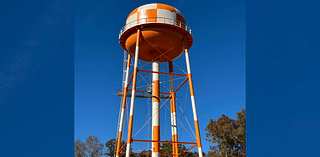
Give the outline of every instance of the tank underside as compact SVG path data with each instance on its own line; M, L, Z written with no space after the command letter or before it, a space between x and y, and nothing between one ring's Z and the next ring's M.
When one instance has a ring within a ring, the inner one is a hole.
M166 62L171 61L180 56L183 52L185 48L190 48L193 42L192 37L187 31L178 27L165 25L154 25L150 24L144 25L140 25L133 28L128 29L121 35L120 39L120 43L122 47L132 55L135 56L135 52L137 36L137 28L141 29L139 52L139 59L146 62L155 62L153 61Z

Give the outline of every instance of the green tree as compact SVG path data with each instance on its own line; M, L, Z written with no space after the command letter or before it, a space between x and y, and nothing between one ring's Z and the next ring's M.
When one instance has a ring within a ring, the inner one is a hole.
M75 139L74 146L74 157L87 157L87 150L86 145L81 139L77 139L76 141Z
M187 151L178 156L181 157L199 157L199 155L198 151L193 152ZM186 148L185 145L178 144L179 153L180 153L184 151L188 149ZM203 153L203 157L206 157L206 155L203 151L202 155ZM194 148L195 149L198 147Z
M148 154L152 154L152 151L150 150L142 150L141 153ZM148 155L138 155L138 157L151 157Z
M208 125L205 130L207 131L206 136L206 140L208 140L211 144L215 143L218 144L214 146L210 146L210 150L208 153L208 157L245 157L246 153L245 151L246 145L245 147L246 131L246 113L245 109L242 109L241 111L237 113L237 117L236 120L232 119L227 116L223 114L216 122L211 119Z
M117 141L116 139L112 139L108 141L105 144L106 148L105 155L107 156L114 157L116 153L117 145L116 147ZM126 152L126 146L120 151L122 152ZM123 141L121 141L121 145L120 148L126 143ZM130 154L130 157L136 157L136 155L132 154ZM120 154L120 157L125 157L125 154Z
M114 157L114 156L116 149L116 140L114 139L112 139L105 143L106 148L105 155L107 156ZM172 143L163 143L160 147L160 154L172 154L173 150L172 147ZM188 152L185 152L178 156L183 157L199 157L198 152L192 152L186 151ZM180 153L187 149L184 145L178 144L179 151ZM130 157L150 157L150 155L138 155L130 154ZM142 150L141 153L148 154L152 154L152 151L150 150ZM126 147L124 147L121 152L125 152L126 151ZM121 148L125 143L123 140L121 143ZM119 156L123 157L126 155L122 154ZM204 152L203 155L204 157L206 156ZM164 155L163 157L165 157Z
M160 147L160 154L172 154L173 152L172 143L163 143Z
M183 153L182 153L184 151L188 149L184 146L186 145L178 144L178 149L180 154L181 153L183 154L179 155L179 157L194 157L193 154L194 153L192 153L188 151L187 151Z
M112 139L108 141L105 143L106 150L105 155L108 156L113 157L116 152L116 140L114 139Z
M104 145L101 143L100 142L99 138L95 136L89 136L89 137L85 139L87 140L85 141L87 148L87 153L89 157L102 157L103 155L103 151Z
M199 155L198 151L196 151L192 153L194 157L199 157ZM205 152L202 152L203 157L207 157L206 156Z
M160 147L160 154L172 154L173 152L172 143L163 143ZM199 157L198 152L191 152L187 151L183 153L178 157ZM184 146L186 145L178 144L179 153L183 152L184 151L188 149ZM141 153L150 154L152 154L152 151L150 150L144 150L142 151L141 152ZM139 157L148 157L150 156L144 155L139 155ZM203 156L205 157L205 153L203 153ZM165 157L167 156L163 156L161 157Z
M171 154L173 153L172 144L173 143L162 143L160 146L160 154ZM178 144L179 149L180 151L178 152L184 151L182 150L186 150L186 147L180 144ZM152 150L142 150L141 153L150 154L152 154ZM139 155L139 157L151 157L148 155ZM179 155L181 156L185 155L189 152L185 152L183 155ZM163 157L167 157L165 156L160 156Z

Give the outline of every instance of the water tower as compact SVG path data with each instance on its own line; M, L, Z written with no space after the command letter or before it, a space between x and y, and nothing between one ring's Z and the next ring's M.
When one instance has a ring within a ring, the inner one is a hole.
M119 36L119 41L122 48L129 53L125 61L127 70L125 74L123 90L121 94L122 98L122 102L120 114L119 130L118 134L117 143L116 157L120 157L120 154L124 154L128 157L132 154L141 154L143 153L135 153L130 150L132 142L150 142L152 143L152 157L159 157L160 155L169 156L177 156L181 154L178 149L178 144L194 144L189 149L198 147L199 156L202 157L202 152L200 136L193 86L188 51L188 49L192 46L193 40L191 29L186 24L186 20L180 11L173 7L165 4L153 3L141 6L132 11L127 18L126 24L121 30ZM194 125L196 134L196 142L184 142L178 141L177 132L176 106L175 102L176 98L175 94L187 80L189 83L192 109L194 121ZM152 140L138 140L132 138L132 132L135 104L135 100L137 96L137 92L153 94L148 98L152 98ZM166 99L170 99L172 139L169 141L160 141L160 99ZM136 87L138 73L152 73L152 89L146 90L137 90ZM124 127L123 122L124 120L127 97L131 97L128 126L127 141L123 147L120 146ZM183 52L185 55L187 73L183 74L173 73L173 60L180 56ZM160 89L160 75L169 75L170 85L170 92L162 92ZM172 154L160 154L160 143L172 143ZM138 64L139 60L144 62L148 62L152 64L152 70L145 70L139 69ZM174 76L184 76L185 80L175 89L174 84ZM129 72L131 64L131 57L134 57L134 68L131 78ZM168 72L160 71L160 64L168 64ZM126 147L126 153L120 151ZM130 83L132 83L132 89L128 88ZM146 155L151 155L151 154L143 154Z

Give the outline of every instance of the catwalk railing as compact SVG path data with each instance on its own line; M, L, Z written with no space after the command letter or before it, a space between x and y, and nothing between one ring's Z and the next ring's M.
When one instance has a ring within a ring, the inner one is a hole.
M175 19L160 17L148 17L146 18L142 18L132 21L129 23L128 23L120 30L119 37L127 30L132 27L139 25L151 23L156 23L167 24L176 26L185 30L191 34L191 36L193 36L192 32L189 26L188 27L185 23L178 21Z

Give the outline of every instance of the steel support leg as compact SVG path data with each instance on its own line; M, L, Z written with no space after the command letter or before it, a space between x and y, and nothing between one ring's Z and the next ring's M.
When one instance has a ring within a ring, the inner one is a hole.
M139 28L137 31L137 37L135 53L134 71L133 76L132 92L131 96L130 113L129 123L128 130L127 142L126 151L126 157L130 157L131 146L132 138L132 134L133 118L134 110L135 100L136 88L137 78L137 74L138 68L137 70L138 65L139 55L139 51L140 35L141 33Z
M128 87L127 87L129 76L130 66L131 56L132 55L128 54L127 67L125 79L125 83L123 91L122 105L121 110L119 131L118 135L117 142L116 157L119 157L120 155L121 142L122 138L123 126L124 116L125 108L126 104L127 94Z
M199 157L201 157L203 156L202 153L201 141L199 127L197 113L195 101L193 85L191 74L190 63L189 58L188 49L185 49L185 55L187 68L189 84L190 88L191 101L192 105L193 114L195 127L197 142L198 149L199 155Z

